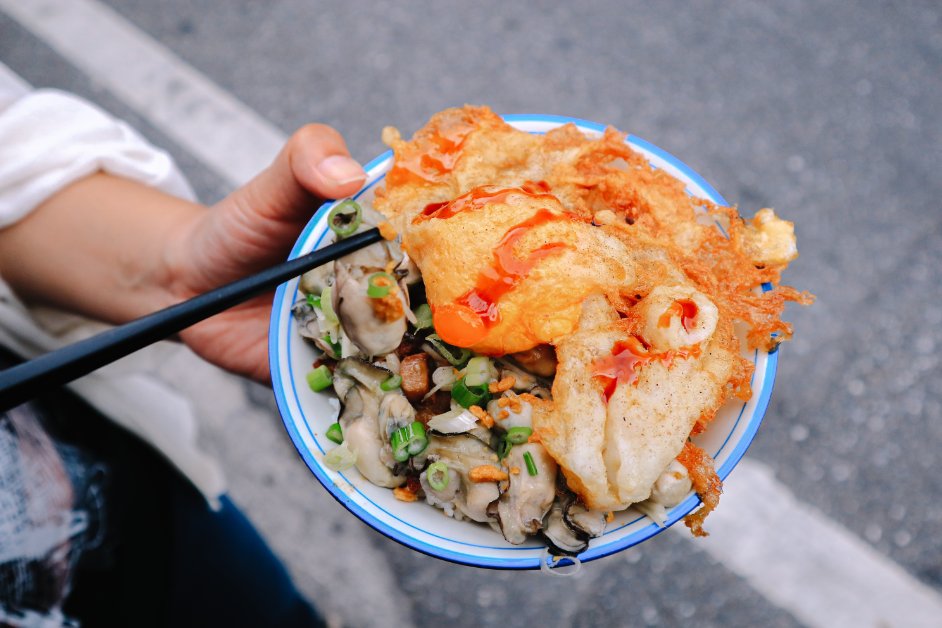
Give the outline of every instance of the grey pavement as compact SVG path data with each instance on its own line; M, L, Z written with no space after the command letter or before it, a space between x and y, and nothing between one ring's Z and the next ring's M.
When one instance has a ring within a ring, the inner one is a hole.
M409 134L440 108L469 102L488 104L499 112L559 113L610 123L660 145L691 165L746 214L767 205L796 223L801 257L786 274L786 282L818 295L815 306L788 310L797 338L783 348L773 402L749 455L768 465L796 495L854 533L937 592L942 592L942 478L937 462L942 443L942 176L942 6L933 2L717 2L454 3L177 0L108 0L110 6L287 133L309 120L330 123L345 134L354 156L365 161L381 152L380 128L391 123ZM285 558L304 588L339 620L352 624L479 625L795 625L795 620L693 544L666 533L627 552L590 564L584 577L571 581L453 566L408 550L367 529L329 498L292 452L268 390L207 374L230 401L225 413L207 404L206 441L226 465L235 495ZM30 33L0 13L0 60L34 84L62 87L87 96L130 121L177 157L207 203L226 193L224 182ZM348 548L350 555L318 562L316 547ZM358 586L358 568L371 585ZM265 443L264 452L243 444ZM331 527L319 522L330 511Z

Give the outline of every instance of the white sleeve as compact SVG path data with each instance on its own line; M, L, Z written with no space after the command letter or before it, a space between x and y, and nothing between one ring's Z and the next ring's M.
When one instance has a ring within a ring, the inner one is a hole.
M100 171L135 180L177 196L193 200L194 193L167 153L152 146L130 127L83 99L57 90L37 90L17 99L0 111L0 229L16 222L62 188L81 178Z
M0 63L0 229L19 220L60 189L81 178L99 170L135 180L181 197L193 199L192 190L167 153L150 145L137 132L90 103L72 95L51 89L27 92ZM160 369L170 355L186 350L160 342L69 384L70 388L119 425L133 432L160 452L191 481L215 507L226 486L220 466L200 448L197 440L198 426L192 403L161 379ZM0 267L0 344L26 359L51 351L106 329L104 325L61 311L23 304L3 280Z

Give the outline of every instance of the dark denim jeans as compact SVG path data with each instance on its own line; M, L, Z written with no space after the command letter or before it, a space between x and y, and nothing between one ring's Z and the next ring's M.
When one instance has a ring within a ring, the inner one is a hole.
M42 612L61 597L63 582L72 582L63 609L65 616L79 621L82 626L189 627L307 627L324 625L320 616L296 589L285 569L247 519L227 497L221 498L221 509L213 511L200 493L156 452L133 435L114 425L74 395L62 390L49 392L29 408L54 444L75 494L73 509L91 523L71 541L68 562L35 559L12 567L34 571L36 576L22 581L36 583L37 591L21 591L15 600L0 592L0 601ZM13 359L0 350L0 368ZM0 589L6 581L0 564ZM57 584L59 593L49 587Z

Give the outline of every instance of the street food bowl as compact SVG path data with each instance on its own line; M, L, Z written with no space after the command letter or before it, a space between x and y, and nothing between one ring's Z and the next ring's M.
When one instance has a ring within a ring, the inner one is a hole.
M298 278L278 287L274 301L269 334L270 367L275 398L285 426L297 450L315 477L338 501L360 520L393 540L428 555L461 564L498 569L530 569L567 564L567 559L554 562L548 557L545 545L534 537L521 546L508 543L501 534L484 525L455 520L421 501L410 503L397 500L391 490L375 486L362 477L355 468L340 473L324 465L324 454L335 446L324 434L338 415L339 403L331 392L313 393L306 384L306 376L319 353L300 336L290 308L301 297ZM778 354L752 350L743 354L756 366L751 380L753 393L749 402L730 401L718 413L705 432L692 439L713 457L719 477L724 480L738 463L755 436L767 408L773 388ZM683 502L670 510L664 527L632 509L617 513L602 536L591 541L588 548L577 557L583 563L616 553L649 539L681 519L701 503L692 491ZM665 170L685 183L688 193L726 206L724 198L690 167L662 149L635 136L627 136L628 145L645 156L654 167ZM519 130L541 134L571 121L588 136L600 136L605 125L563 116L522 114L504 116L505 121ZM293 259L332 242L326 219L334 202L323 205L306 226L290 254ZM364 166L369 177L363 189L353 198L368 207L394 160L389 150Z

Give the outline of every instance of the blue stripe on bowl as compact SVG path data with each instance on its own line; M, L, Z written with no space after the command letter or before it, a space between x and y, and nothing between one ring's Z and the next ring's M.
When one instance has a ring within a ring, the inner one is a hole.
M347 486L378 511L398 522L404 529L390 525L349 497L344 489L326 474L298 431L289 402L285 395L287 389L281 373L281 346L284 345L287 368L291 370L290 341L281 332L282 322L290 332L290 308L299 283L296 279L277 288L272 311L269 356L275 398L286 429L301 457L318 480L336 500L370 526L399 543L431 556L462 564L491 568L510 569L538 569L540 564L540 557L514 558L485 556L455 551L434 545L409 534L409 527L424 535L483 550L540 552L542 545L516 546L487 546L461 542L436 535L421 529L389 512L374 502L342 474L338 474ZM731 453L717 471L721 479L725 479L748 449L762 420L770 399L777 367L778 352L767 355L760 396L742 435ZM714 203L726 205L725 199L697 173L673 155L636 136L628 136L629 143L669 163L702 189ZM580 561L587 562L620 551L647 539L665 529L652 523L630 535L604 545L596 545L580 555ZM597 123L563 116L524 114L504 115L508 123L546 123L559 125L571 122L586 130L602 132L606 126ZM319 224L334 203L328 203L320 208L302 232L291 253L290 258L299 257L319 225L322 231L310 250L320 246L328 232L324 225ZM293 376L288 383L303 425L320 453L325 453L303 412ZM667 523L668 527L693 510L700 502L695 494L670 511ZM739 427L748 403L743 405L735 423L714 457L719 457ZM388 150L364 166L368 173L393 156ZM644 517L639 517L615 529L606 531L602 538L637 523ZM380 174L356 195L356 199L384 178ZM753 360L758 362L760 354L756 352Z

